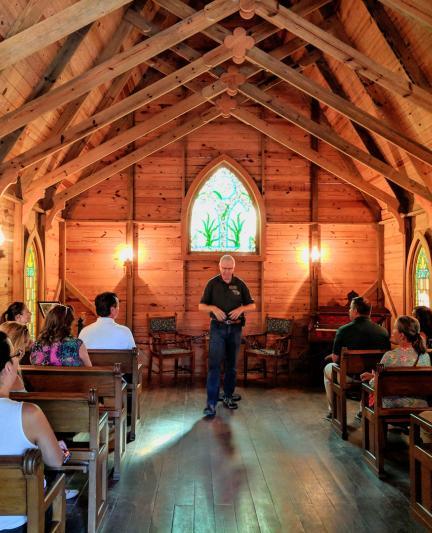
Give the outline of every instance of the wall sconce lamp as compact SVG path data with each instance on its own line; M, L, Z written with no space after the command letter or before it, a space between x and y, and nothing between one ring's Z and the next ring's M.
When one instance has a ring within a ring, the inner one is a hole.
M127 277L132 277L133 273L133 251L131 246L126 246L120 251L119 256L121 262L122 260L125 271Z
M315 244L312 249L310 253L310 258L312 262L313 263L317 263L320 261L321 257L321 253L318 247Z

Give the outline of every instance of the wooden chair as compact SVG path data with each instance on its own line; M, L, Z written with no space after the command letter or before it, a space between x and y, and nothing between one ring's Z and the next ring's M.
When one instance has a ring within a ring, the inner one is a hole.
M421 432L432 434L432 423L420 416L415 415L411 415L410 424L410 509L413 515L428 531L432 531L432 487L431 483L432 475L432 443L426 443L422 441Z
M51 485L44 489L44 466L40 449L28 449L23 455L13 456L0 456L0 515L27 515L27 533L45 533L45 513L52 504L53 517L50 529L51 533L64 533L66 520L65 479L64 474L58 474Z
M195 356L192 345L192 336L177 332L176 318L176 314L172 316L148 316L148 327L150 343L149 352L148 381L150 384L153 370L153 363L155 359L158 361L158 370L156 371L159 375L159 384L162 385L163 369L164 362L169 359L174 360L174 377L176 382L179 370L179 359L189 358L190 362L190 367L180 369L189 372L191 383L193 382L195 369Z
M68 443L68 448L71 453L71 459L59 469L64 472L75 471L80 471L88 474L88 533L94 533L99 526L107 509L107 469L108 447L108 413L99 413L99 404L96 390L92 389L87 394L73 393L48 393L44 392L12 393L11 398L20 401L27 401L39 405L56 433L83 433L88 434L89 438L88 442Z
M401 396L427 398L432 390L432 367L389 367L385 368L381 365L377 365L373 388L363 382L362 389L362 437L363 457L372 470L380 477L384 476L384 452L386 441L388 424L409 423L411 414L417 414L423 411L428 407L405 407L389 408L383 407L383 398L391 396ZM375 397L373 408L368 406L368 396L373 393Z
M117 363L121 363L121 369L124 374L124 378L127 382L127 389L130 400L130 411L128 401L128 415L130 415L131 421L130 440L135 440L137 419L140 419L140 403L142 391L142 363L138 363L138 349L134 348L130 350L100 350L90 349L88 350L93 366L111 366Z
M114 427L114 466L113 479L120 479L121 461L126 450L127 416L127 394L126 385L123 381L120 366L116 364L112 367L66 367L44 366L22 366L21 369L26 389L31 392L83 393L87 394L90 389L95 388L98 392L100 412L107 412L110 420Z
M248 379L249 359L258 359L261 365L264 378L267 378L267 363L273 364L273 369L272 373L273 379L273 385L277 384L279 362L288 361L291 349L292 341L292 332L294 323L294 319L279 318L267 316L266 321L266 328L264 333L252 335L248 335L244 337L245 342L244 357L244 384L246 387Z
M386 350L371 349L373 350L350 350L347 348L342 348L339 365L332 366L332 427L341 435L342 439L346 440L348 436L347 428L346 399L347 392L355 390L361 391L361 382L359 378L360 374L366 371L372 371L380 361Z

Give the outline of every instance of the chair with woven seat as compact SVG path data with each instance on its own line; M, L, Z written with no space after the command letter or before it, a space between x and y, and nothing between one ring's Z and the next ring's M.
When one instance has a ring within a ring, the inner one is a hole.
M264 378L267 378L268 364L273 366L272 371L273 385L276 385L281 362L288 362L292 343L292 334L294 319L279 318L266 316L266 328L264 333L252 335L246 335L244 338L245 342L244 357L244 384L247 385L248 379L249 363L251 359L258 360Z
M171 316L148 316L148 327L150 343L149 348L148 382L151 382L152 373L155 372L159 374L159 384L162 385L162 380L164 371L163 367L166 360L174 360L174 376L175 382L177 381L179 370L189 372L191 383L193 382L195 367L195 355L192 346L192 336L178 332L176 323L177 315L175 314ZM179 366L179 359L189 359L189 367ZM153 361L158 360L158 369L153 371Z

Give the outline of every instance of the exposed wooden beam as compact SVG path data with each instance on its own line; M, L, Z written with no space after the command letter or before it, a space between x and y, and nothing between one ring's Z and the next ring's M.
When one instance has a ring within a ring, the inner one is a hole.
M0 43L0 71L23 59L81 28L130 2L130 0L79 0L79 1L57 13L7 39Z
M399 30L395 25L383 6L375 0L362 0L381 33L406 73L413 83L427 90L431 90L431 85L419 64L413 56L410 45L408 46L402 37Z
M64 43L54 59L42 75L39 82L34 88L27 99L28 102L48 92L66 67L68 66L69 62L85 38L92 25L88 25L69 36ZM13 147L26 127L22 127L2 139L0 145L0 161L3 161Z
M127 129L118 135L95 147L79 157L61 166L32 183L25 196L26 202L34 202L34 195L38 196L41 189L49 187L81 171L87 167L133 142L143 137L153 131L206 102L208 98L212 98L225 91L227 87L222 83L212 85L211 89L204 98L200 93L196 93L182 100L178 103L169 107L134 126Z
M15 181L18 173L22 168L53 153L116 120L160 97L184 83L205 72L210 68L229 59L233 52L221 46L205 54L198 60L182 68L168 76L139 91L108 108L79 123L61 134L54 135L39 145L12 160L0 165L0 195L9 185Z
M76 183L64 191L57 194L54 199L54 204L47 218L47 227L49 227L57 213L64 208L67 201L103 181L111 176L116 174L156 152L168 145L182 138L192 132L200 128L220 116L220 110L213 108L205 112L184 122L184 123L163 134L139 148L96 172L87 178Z
M65 279L65 288L71 295L79 300L84 306L88 310L95 316L96 316L95 306L76 286L69 281L70 280ZM62 301L65 302L65 300Z
M352 126L360 141L372 156L384 163L389 164L389 163L380 147L369 130L350 120ZM316 63L316 67L328 85L332 92L346 99L350 99L348 95L341 84L339 83L323 55ZM413 195L401 187L390 181L388 182L400 205L400 211L405 212L410 210L413 199Z
M259 118L250 112L244 109L235 109L230 114L242 122L260 131L275 141L327 171L351 185L382 202L392 211L397 211L398 203L394 198L377 187L369 183L365 180L353 176L331 160L304 144L300 144L292 139L282 128L272 125L268 122Z
M238 0L214 0L202 10L153 36L80 75L40 97L7 114L0 118L0 138L9 133L35 119L45 113L59 107L99 86L142 63L154 56L195 34L237 11L238 7Z
M408 80L389 70L342 41L288 9L280 5L275 9L273 0L263 0L257 4L256 11L261 17L283 29L285 29L306 40L324 52L330 55L358 73L390 91L397 94L413 104L431 112L432 108L432 93L415 85Z
M7 34L6 33L5 40L20 32L27 29L37 23L40 19L46 6L51 4L51 0L29 0L24 8L19 14L17 18L16 18Z
M324 103L360 125L386 139L399 148L402 148L422 161L432 165L432 150L416 142L395 130L384 121L373 116L365 112L350 102L331 92L325 89L319 84L297 72L292 68L277 60L265 52L255 47L247 51L246 58L265 69L276 75L288 83Z
M410 178L405 172L397 171L392 167L358 148L341 137L330 128L315 122L284 103L278 97L267 94L251 84L244 84L239 87L239 91L246 96L306 131L312 135L324 141L343 153L349 156L413 193L423 197L432 202L432 194L427 188Z
M399 11L410 18L411 18L420 23L430 30L432 30L432 5L430 0L379 0L385 5Z
M109 41L99 53L92 66L95 66L111 58L122 50L120 49L127 41L130 46L136 43L138 35L131 35L134 28L126 19L127 13L131 11L137 11L141 12L151 19L155 14L158 8L144 0L135 0L134 4L126 12L122 20L112 35ZM62 134L78 115L81 111L91 93L87 93L68 103L63 109L50 135ZM116 101L130 78L130 72L126 72L115 78L99 102L93 114L109 106ZM21 175L21 184L24 191L30 182L40 174L39 170L41 165L33 165L26 169ZM56 165L59 161L74 157L75 152L79 147L81 143L76 143L75 147L68 150L62 150L62 154L53 159L51 168Z

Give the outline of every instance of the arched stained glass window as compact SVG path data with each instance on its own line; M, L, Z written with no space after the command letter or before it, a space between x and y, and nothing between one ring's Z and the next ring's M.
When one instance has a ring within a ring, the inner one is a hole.
M27 260L25 267L25 302L32 315L31 323L28 325L31 336L35 339L36 333L37 303L38 295L38 268L36 250L33 242L28 249Z
M415 306L420 305L430 307L430 266L424 248L420 246L415 265L414 280L414 292Z
M250 195L240 179L227 166L220 166L211 174L198 191L193 201L192 207L190 229L190 248L191 252L225 251L250 252L254 254L257 250L257 211Z

